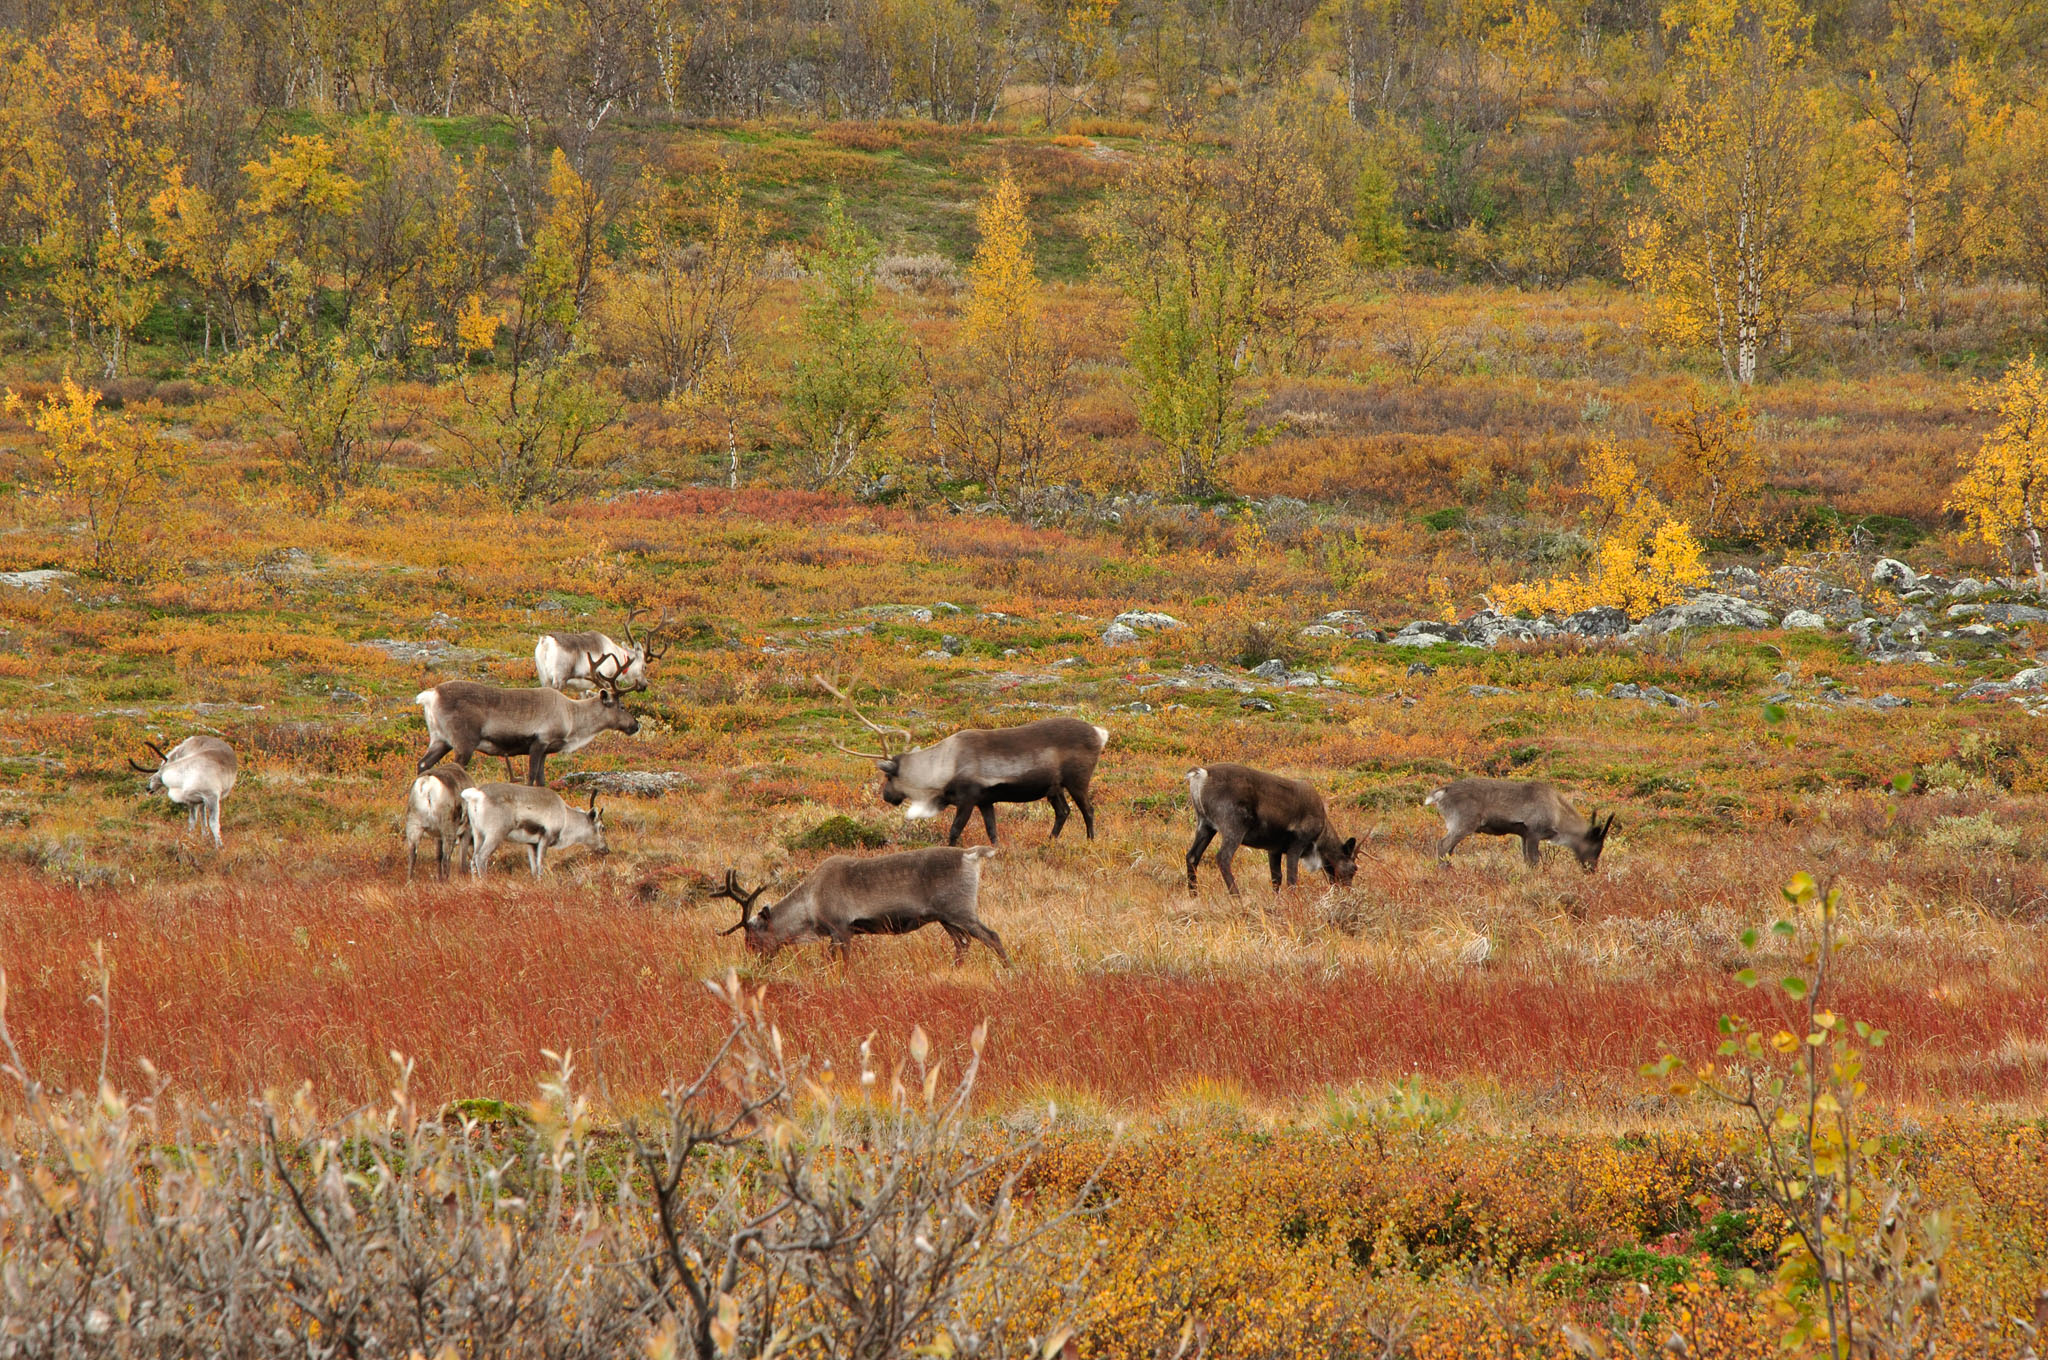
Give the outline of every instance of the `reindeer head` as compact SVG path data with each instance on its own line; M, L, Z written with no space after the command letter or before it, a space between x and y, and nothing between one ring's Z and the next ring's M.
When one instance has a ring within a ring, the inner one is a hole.
M663 657L671 645L663 640L662 636L669 623L669 615L665 612L654 628L639 636L635 635L634 620L643 610L636 606L628 610L624 627L627 657L617 673L620 688L627 690L645 690L648 686L646 665Z
M163 749L155 743L145 739L145 744L157 756L159 763L154 767L145 767L131 758L127 762L134 771L150 775L149 790L153 792L161 786L161 772L164 765L168 763L169 757Z
M1357 870L1357 837L1352 837L1339 844L1333 853L1323 854L1324 867L1334 885L1341 887L1349 885L1355 877Z
M1595 872L1604 847L1605 840L1613 827L1616 814L1609 814L1605 822L1601 822L1596 808L1585 833L1574 841L1568 842L1581 868L1588 873Z
M724 898L737 902L741 910L741 919L737 924L719 932L721 936L744 930L744 939L748 949L770 955L776 952L781 942L774 936L770 919L771 908L763 908L757 913L753 910L754 904L768 889L768 883L751 890L742 890L734 870L728 868L722 886L709 894L712 899Z
M584 819L586 829L572 826L569 834L563 838L562 844L585 844L597 855L608 855L609 849L605 835L602 815L597 806L597 794L593 789Z
M605 720L602 726L607 730L616 730L630 736L639 731L639 718L625 708L620 685L621 668L616 657L590 655L590 669L592 680L598 686L596 699L588 701L600 704Z
M1339 843L1332 831L1325 828L1310 851L1301 861L1302 867L1311 871L1320 870L1326 873L1335 887L1348 886L1356 876L1358 840L1354 837Z

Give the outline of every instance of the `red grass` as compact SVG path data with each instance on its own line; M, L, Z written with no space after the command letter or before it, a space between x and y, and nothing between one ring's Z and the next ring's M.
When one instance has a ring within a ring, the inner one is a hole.
M738 947L712 939L703 917L573 888L560 898L510 880L479 890L197 886L176 895L86 892L22 874L5 881L0 953L9 970L9 1022L40 1078L63 1087L91 1084L101 1037L91 1006L90 941L105 939L115 965L112 1076L128 1084L146 1057L179 1085L227 1097L308 1080L340 1097L380 1093L393 1049L419 1056L418 1089L430 1097L522 1094L542 1067L541 1049L574 1047L617 1104L637 1104L701 1060L716 1038L720 1012L698 981L740 962ZM1647 983L1558 969L1537 977L1513 969L1299 972L1210 977L1106 973L944 971L941 940L867 944L844 975L816 952L784 957L770 981L770 1010L800 1051L845 1061L872 1030L885 1054L917 1023L957 1048L977 1022L992 1021L986 1098L999 1104L1041 1087L1091 1093L1117 1105L1150 1103L1201 1077L1217 1078L1260 1100L1299 1100L1325 1088L1417 1071L1439 1079L1480 1074L1565 1109L1630 1107L1639 1065L1666 1051L1709 1053L1717 1015L1734 1006L1758 1012L1764 999L1707 970ZM1916 985L1848 979L1833 1004L1901 1036L1875 1069L1877 1091L1912 1103L2025 1098L2039 1093L2048 1016L2040 986L1999 981L1985 967L1945 959L1939 977L1967 1009Z

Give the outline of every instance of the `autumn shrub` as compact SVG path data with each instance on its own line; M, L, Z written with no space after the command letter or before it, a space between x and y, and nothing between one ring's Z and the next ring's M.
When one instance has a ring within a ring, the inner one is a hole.
M83 510L89 536L92 570L111 576L141 576L157 565L148 552L149 541L162 530L176 481L188 465L187 451L160 431L125 416L110 416L100 412L98 392L81 386L68 376L32 410L14 392L7 393L6 409L24 415L33 430L42 437L44 470L51 489Z
M1539 583L1510 585L1499 590L1500 602L1509 609L1567 613L1595 606L1613 606L1636 618L1684 598L1688 589L1704 585L1707 577L1702 551L1688 523L1667 513L1663 503L1644 486L1634 458L1616 444L1597 441L1587 456L1588 492L1595 506L1588 514L1589 525L1598 535L1589 572Z
M608 1135L594 1128L571 1056L561 1053L531 1104L466 1100L435 1110L414 1099L401 1055L388 1101L329 1116L307 1090L264 1098L252 1112L180 1104L162 1087L128 1099L103 1080L98 1096L52 1092L37 1081L0 1013L0 1041L22 1113L0 1145L0 1206L15 1230L0 1236L0 1293L8 1319L0 1356L97 1356L140 1346L175 1354L442 1353L482 1344L498 1355L613 1356L632 1350L709 1360L730 1353L894 1357L913 1345L991 1356L1057 1353L1087 1264L1050 1250L1075 1213L1015 1199L1043 1131L984 1141L964 1118L978 1061L944 1080L920 1029L911 1036L911 1062L885 1074L866 1064L837 1089L830 1069L806 1073L736 979L717 989L729 1015L729 1035L707 1068L666 1092L656 1112ZM95 992L107 1014L107 972Z

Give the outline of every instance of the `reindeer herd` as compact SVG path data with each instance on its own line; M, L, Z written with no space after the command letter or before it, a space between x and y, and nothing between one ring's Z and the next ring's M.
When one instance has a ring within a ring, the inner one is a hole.
M881 799L913 821L953 814L945 846L864 857L833 855L772 905L755 908L768 885L746 890L730 868L713 896L737 902L742 919L720 934L742 932L747 947L768 955L799 941L826 941L844 957L857 934L901 935L936 924L954 941L956 965L977 940L1010 965L1001 938L978 917L981 868L996 852L996 803L1049 802L1055 839L1078 807L1089 840L1097 831L1091 780L1112 733L1074 718L1049 718L1013 727L962 730L929 747L915 747L907 729L877 725L821 676L818 682L882 741L880 751L838 750L876 763ZM666 620L637 637L631 611L622 644L599 632L546 633L535 647L536 688L508 688L466 681L448 681L416 695L430 740L409 790L404 829L409 880L424 840L434 839L437 871L445 879L452 863L481 880L495 854L508 843L525 847L531 874L542 875L548 850L584 846L601 855L609 850L595 792L584 809L575 808L544 784L546 758L579 750L606 732L636 733L640 727L624 696L647 688L647 664L661 659ZM1310 783L1234 764L1215 762L1185 776L1198 827L1185 859L1189 891L1213 842L1219 874L1231 896L1241 896L1232 863L1240 848L1266 851L1273 889L1297 883L1303 866L1342 888L1357 874L1357 837L1339 839L1323 797ZM1423 801L1445 821L1437 857L1446 866L1459 843L1472 834L1520 837L1527 864L1537 866L1545 841L1565 846L1588 873L1596 868L1615 818L1582 817L1550 783L1466 778L1433 791ZM221 846L220 805L237 781L236 753L218 737L199 735L166 751L150 742L159 764L128 763L177 804ZM525 780L477 784L467 768L476 754L527 761ZM991 844L963 851L958 843L978 812Z

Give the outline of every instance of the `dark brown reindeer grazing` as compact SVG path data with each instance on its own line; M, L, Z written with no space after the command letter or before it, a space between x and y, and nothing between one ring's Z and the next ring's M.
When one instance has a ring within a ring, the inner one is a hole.
M1339 842L1330 825L1325 800L1309 783L1222 762L1188 771L1190 798L1198 817L1198 828L1186 858L1189 890L1197 889L1197 868L1212 839L1222 837L1216 859L1224 883L1232 896L1241 896L1232 868L1232 860L1240 845L1268 851L1273 887L1281 888L1284 862L1286 884L1297 884L1299 865L1326 872L1335 886L1350 884L1356 874L1356 837Z
M625 643L618 643L605 634L593 631L543 634L537 641L534 654L537 676L542 686L566 691L573 683L589 688L598 687L592 675L599 661L611 659L619 690L636 691L647 689L646 665L666 655L667 647L660 644L661 636L669 621L667 613L646 635L635 638L632 622L641 611L638 607L629 610L625 620Z
M1467 778L1431 792L1423 803L1436 808L1447 827L1438 845L1439 862L1446 865L1459 843L1471 834L1520 836L1526 862L1532 868L1540 863L1540 845L1547 840L1568 847L1586 873L1594 872L1615 819L1611 813L1603 824L1596 811L1591 821L1577 813L1550 783Z
M966 850L934 847L862 859L837 854L825 860L793 891L770 906L754 911L754 904L768 885L744 891L732 869L712 896L728 898L741 904L741 922L719 934L743 930L746 947L771 957L785 945L804 940L829 940L844 962L849 959L853 936L869 934L903 935L937 923L955 943L955 967L964 962L969 943L976 939L994 951L1006 967L1013 966L1000 937L977 917L977 900L983 863L997 853L991 846Z
M911 736L905 729L880 727L855 709L855 717L884 740L882 752L862 752L831 743L844 753L875 761L883 777L881 796L888 805L903 807L906 820L935 819L944 808L956 810L946 843L957 846L975 811L979 811L991 845L997 841L994 805L1049 800L1055 816L1050 836L1058 837L1069 818L1069 795L1081 813L1089 840L1096 834L1090 785L1098 760L1111 735L1108 729L1071 718L1050 718L1009 728L961 730L932 746L895 754L886 749L890 735ZM819 683L843 702L847 697L820 676Z
M546 756L576 752L607 730L632 735L640 729L637 717L626 709L617 685L617 668L610 657L595 660L590 672L600 688L594 697L578 700L550 688L508 689L465 681L449 681L416 695L415 702L422 707L431 743L416 769L423 774L450 752L465 769L476 752L509 758L522 754L528 757L528 785L542 786Z

